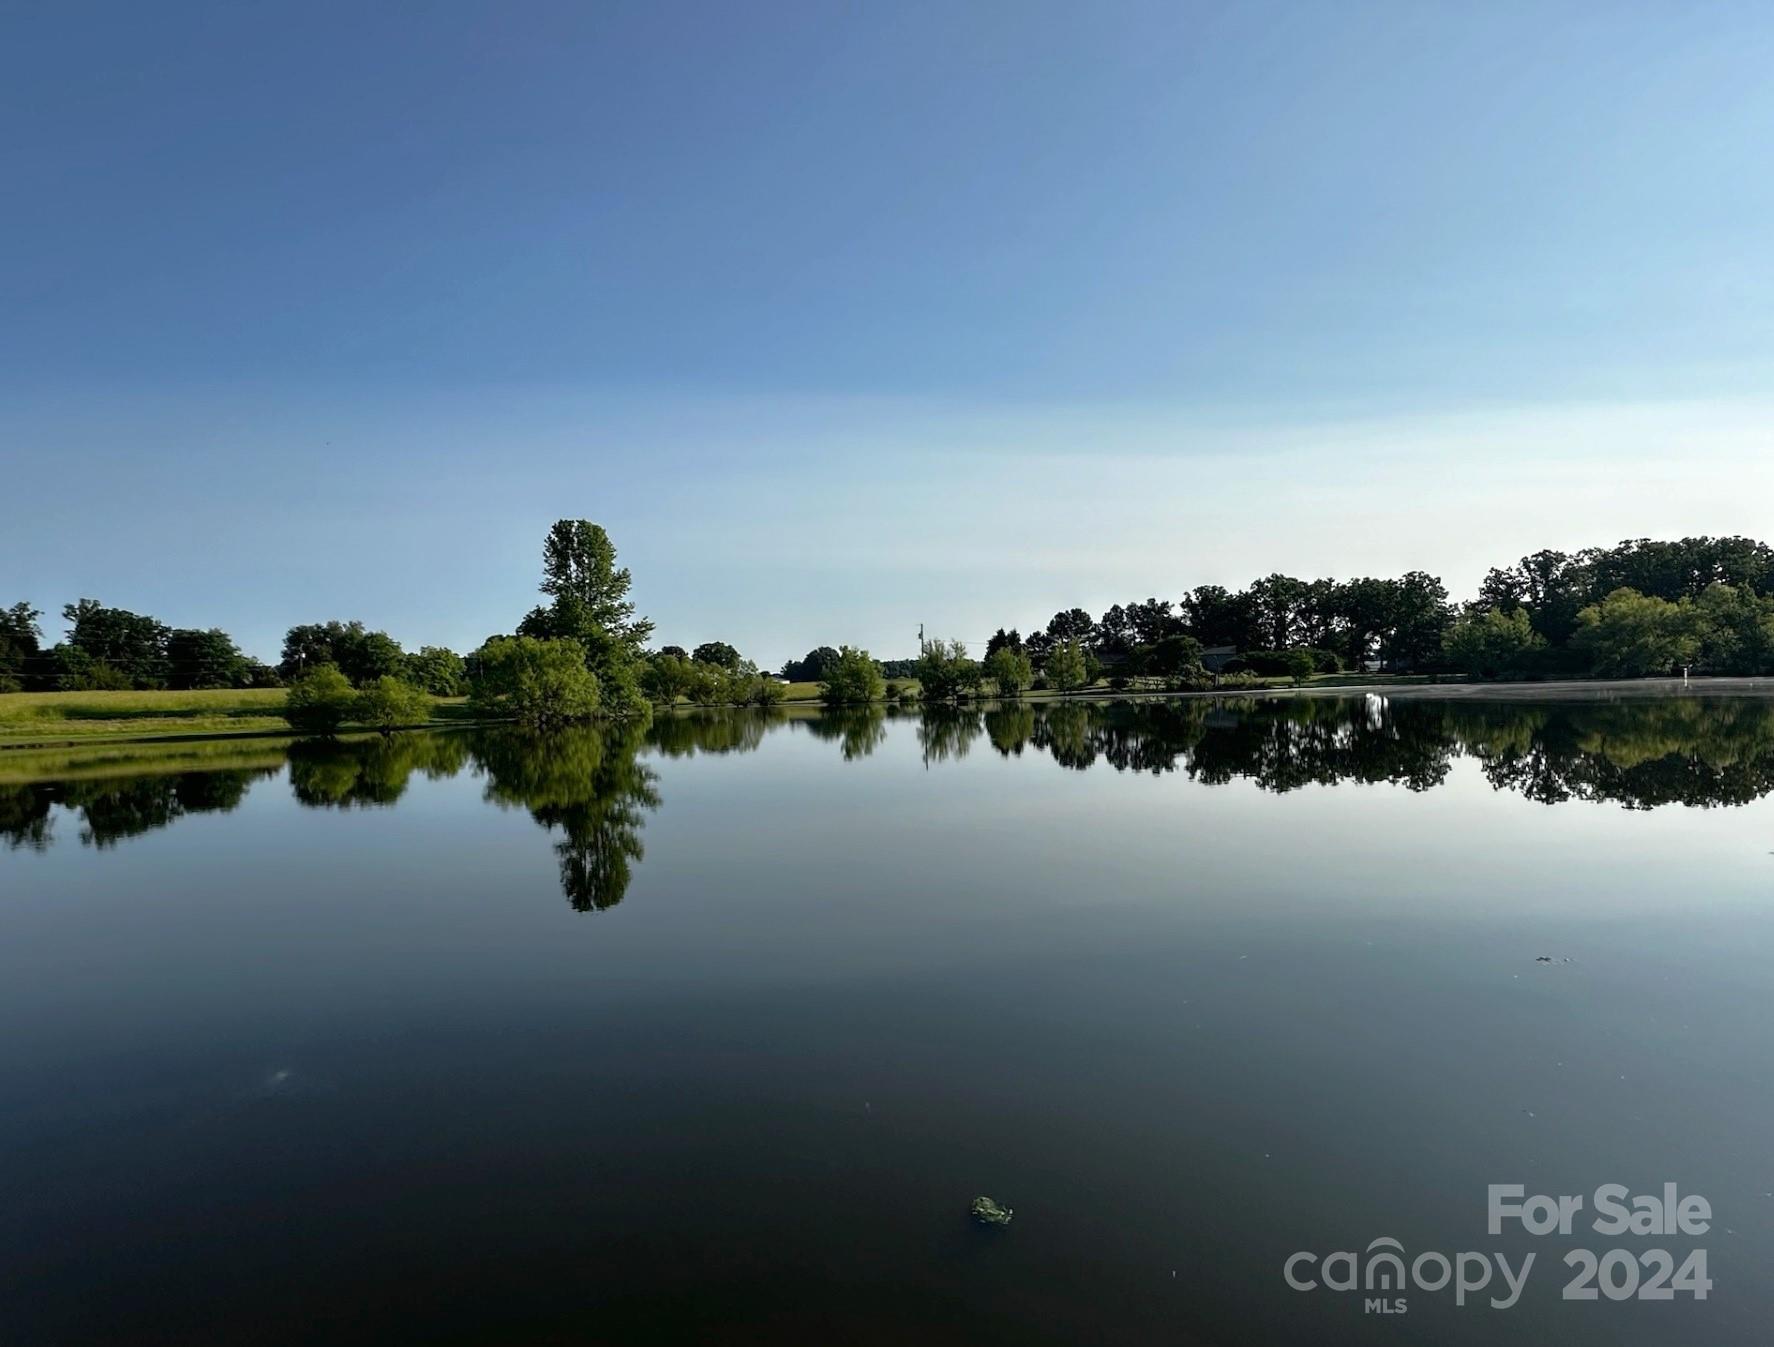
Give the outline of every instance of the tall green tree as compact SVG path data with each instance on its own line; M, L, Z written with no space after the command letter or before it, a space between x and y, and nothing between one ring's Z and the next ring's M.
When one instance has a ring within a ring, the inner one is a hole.
M1252 639L1256 629L1253 598L1247 593L1234 593L1219 585L1203 585L1188 592L1181 604L1190 633L1205 647L1228 645L1243 649L1261 642Z
M1060 643L1049 656L1044 667L1044 673L1052 685L1064 693L1083 686L1087 682L1088 672L1082 641L1072 639Z
M1100 654L1112 658L1124 657L1134 646L1132 620L1128 610L1119 604L1113 604L1098 620L1090 636L1090 647Z
M1351 668L1359 670L1374 651L1379 640L1388 629L1393 605L1390 584L1386 579L1361 577L1337 585L1334 601L1342 645Z
M1077 607L1054 614L1046 629L1046 635L1056 643L1074 639L1082 643L1089 641L1095 629L1096 625L1086 610Z
M813 682L823 680L840 658L840 651L826 645L811 650L802 660L791 660L783 666L782 676L794 682Z
M0 610L0 691L17 691L22 689L32 672L32 665L39 654L42 632L39 623L41 612L24 601Z
M1439 578L1415 569L1387 583L1384 630L1381 634L1382 655L1388 665L1395 668L1409 668L1430 660L1440 653L1451 615L1446 588Z
M1135 647L1155 644L1169 636L1183 633L1183 623L1176 615L1170 602L1151 597L1146 600L1128 606L1127 613Z
M293 626L286 632L278 671L287 679L293 679L306 670L324 664L332 664L352 682L359 685L386 675L399 677L405 673L407 657L397 641L386 632L368 630L361 620L327 622Z
M1519 608L1527 612L1532 629L1552 645L1566 644L1576 626L1576 614L1587 601L1590 578L1584 561L1558 550L1544 549L1523 557L1514 567L1493 568L1480 586L1479 605L1509 613Z
M730 670L738 669L742 662L742 657L735 647L725 642L714 641L700 644L694 650L692 658L695 662L715 665Z
M1024 641L1015 627L1007 631L1000 626L987 642L983 656L988 660L1001 649L1009 649L1018 653L1024 653Z
M248 685L249 680L249 663L226 632L218 628L205 630L177 629L170 632L167 642L168 687L176 689L228 688Z
M636 615L634 602L627 596L632 583L629 571L616 565L616 549L604 528L585 520L559 520L551 528L544 545L544 577L540 587L552 603L532 610L519 626L519 634L536 639L577 641L585 653L587 668L598 678L604 711L610 715L644 712L648 704L640 684L645 655L644 647L653 630L653 622Z
M1494 608L1480 609L1466 614L1453 623L1445 638L1445 655L1456 668L1472 676L1486 679L1528 673L1547 641L1532 627L1528 610L1523 606L1510 611Z
M157 620L122 609L107 607L94 599L84 598L64 607L63 614L70 627L67 643L89 659L119 672L127 681L127 685L147 689L165 687L168 675L167 646L170 630Z
M1247 592L1250 603L1252 624L1263 642L1269 649L1284 650L1294 644L1300 633L1301 619L1308 595L1308 585L1303 581L1277 572L1253 583Z
M984 661L983 676L993 683L1000 698L1015 699L1028 689L1033 679L1032 663L1025 652L1004 645L995 651Z
M551 597L555 623L592 624L606 635L638 650L651 635L654 623L636 615L635 604L628 596L632 581L629 569L616 566L616 549L606 530L588 520L557 520L545 538L541 592Z

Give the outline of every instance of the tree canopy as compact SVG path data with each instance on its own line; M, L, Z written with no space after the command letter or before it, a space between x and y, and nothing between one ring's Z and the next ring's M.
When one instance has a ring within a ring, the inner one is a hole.
M278 669L285 678L293 679L307 669L324 664L333 665L353 683L360 684L386 675L399 676L405 672L407 658L397 641L386 632L369 630L361 620L326 622L293 626L286 632Z
M736 648L726 642L715 641L699 644L692 653L692 660L697 663L709 664L730 670L738 669L742 662L742 657Z
M1024 651L1006 644L993 651L983 663L983 676L992 682L999 697L1009 699L1018 698L1032 683L1033 671L1030 659Z
M820 646L810 651L802 659L788 661L783 667L781 676L795 682L822 681L841 657L839 650L829 646Z
M552 726L593 718L600 709L601 691L598 677L587 668L585 648L570 638L544 639L522 635L490 639L475 654L468 703L476 715L492 717L507 717L535 726Z
M972 691L978 686L981 674L978 664L969 657L965 643L958 640L929 639L923 642L916 670L924 700L930 702L953 700Z
M1071 691L1083 686L1087 677L1087 669L1082 641L1074 637L1055 646L1045 663L1043 671L1050 683L1061 692Z
M553 524L544 542L542 591L552 603L532 609L519 624L518 635L539 640L572 640L582 649L586 666L599 684L602 710L607 714L626 714L644 711L647 703L640 681L645 659L644 647L653 630L653 622L636 615L634 602L627 596L632 582L628 569L616 566L616 549L604 528L589 521L562 519Z
M290 683L283 714L292 726L303 733L331 735L348 719L354 707L356 694L343 672L333 665L322 664L302 672Z
M840 647L837 658L825 672L821 692L827 701L835 703L868 703L880 700L885 693L885 684L879 667L866 650L846 646Z

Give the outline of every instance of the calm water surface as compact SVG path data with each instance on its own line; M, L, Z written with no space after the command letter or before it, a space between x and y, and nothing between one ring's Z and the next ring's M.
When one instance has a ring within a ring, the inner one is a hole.
M455 733L333 745L214 744L86 757L0 756L0 1343L982 1343L1763 1343L1774 1302L1774 1157L1769 1144L1774 703L1696 698L1560 703L1352 699L1012 708L936 716L700 714L610 734ZM1362 1294L1289 1290L1282 1265L1294 1251L1362 1250L1385 1235L1407 1252L1538 1254L1514 1309L1409 1287L1406 1318L1364 1314ZM1705 1236L1617 1236L1486 1232L1486 1184L1583 1196L1608 1183L1705 1195L1715 1215ZM1708 1250L1709 1299L1562 1302L1569 1249ZM968 1224L976 1193L1015 1208L1005 1231Z

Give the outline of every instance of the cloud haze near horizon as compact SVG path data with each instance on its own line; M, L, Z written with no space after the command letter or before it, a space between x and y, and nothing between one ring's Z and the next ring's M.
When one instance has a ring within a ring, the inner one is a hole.
M104 480L131 505L108 523L103 550L90 546L84 496L46 477L29 489L43 541L6 564L12 583L46 609L87 594L182 625L222 625L261 657L272 657L291 623L356 616L404 641L467 648L513 624L537 599L541 536L555 516L588 516L609 527L661 643L726 639L771 668L817 644L860 643L885 658L914 653L917 627L979 643L999 625L1040 626L1056 609L1179 595L1197 583L1240 585L1275 570L1309 577L1432 571L1468 598L1486 570L1537 548L1609 545L1626 537L1766 531L1766 502L1774 497L1774 409L1765 404L1692 402L1499 408L1284 422L1243 415L1193 416L1149 406L984 408L875 399L677 399L652 407L552 392L381 404L354 403L329 430L336 403L298 406L220 389L185 408L151 396L131 411L131 449L112 448L77 406L42 406L31 435L72 483ZM162 465L176 453L192 476L168 475ZM253 472L234 467L249 444Z

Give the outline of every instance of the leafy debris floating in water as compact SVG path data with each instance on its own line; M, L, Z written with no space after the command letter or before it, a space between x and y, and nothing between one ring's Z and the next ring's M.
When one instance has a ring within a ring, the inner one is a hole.
M986 1196L978 1196L973 1201L970 1208L972 1219L981 1224L995 1226L1007 1226L1013 1217L1013 1209L1002 1207L991 1198Z

